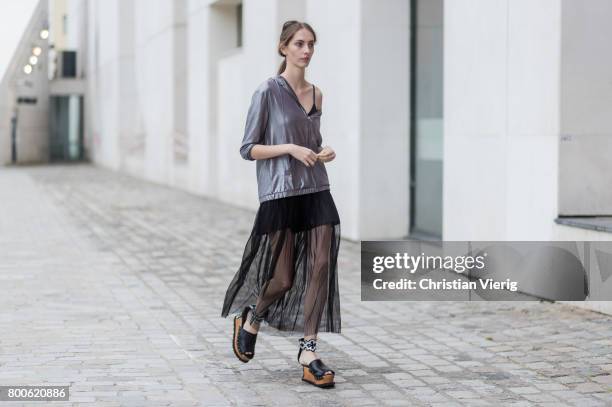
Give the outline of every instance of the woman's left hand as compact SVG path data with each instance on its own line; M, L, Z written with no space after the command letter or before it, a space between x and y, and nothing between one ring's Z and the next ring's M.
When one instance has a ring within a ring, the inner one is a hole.
M325 146L317 155L319 161L326 162L332 161L335 157L336 156L334 150L330 147L329 146Z

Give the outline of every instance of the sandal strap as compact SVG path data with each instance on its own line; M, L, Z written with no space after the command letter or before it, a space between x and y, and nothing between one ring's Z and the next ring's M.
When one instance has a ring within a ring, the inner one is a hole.
M312 374L318 379L322 378L325 374L326 372L330 372L335 375L335 372L326 365L325 364L321 359L315 359L309 364L309 368Z
M238 337L238 348L241 354L251 353L254 355L255 350L255 346L257 338L257 334L253 334L241 328Z
M246 352L253 353L247 357L251 358L254 356L254 351L257 338L257 333L255 334L249 332L244 329L244 324L247 318L249 310L253 309L254 306L248 306L243 309L241 317L242 321L237 337L237 342L239 352L243 354Z
M255 309L256 311L256 304L252 304L250 307L251 311L251 316L249 320L250 325L260 324L265 318L265 315L260 315L256 314Z
M299 345L301 349L310 351L315 352L316 350L317 345L317 341L315 339L311 339L305 340L304 338L300 338L299 341Z

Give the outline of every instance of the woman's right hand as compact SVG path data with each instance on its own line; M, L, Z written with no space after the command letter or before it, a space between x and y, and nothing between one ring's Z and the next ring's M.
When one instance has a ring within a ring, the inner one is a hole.
M289 154L301 162L308 167L312 167L316 163L318 158L316 153L309 148L293 144L291 144L289 150Z

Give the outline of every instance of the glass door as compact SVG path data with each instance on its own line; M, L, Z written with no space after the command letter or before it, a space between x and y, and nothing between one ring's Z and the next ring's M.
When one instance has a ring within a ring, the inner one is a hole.
M83 97L78 95L71 95L67 96L52 96L50 99L50 118L49 122L50 128L50 161L70 161L81 160L84 158L83 149L83 123L82 119L83 109Z

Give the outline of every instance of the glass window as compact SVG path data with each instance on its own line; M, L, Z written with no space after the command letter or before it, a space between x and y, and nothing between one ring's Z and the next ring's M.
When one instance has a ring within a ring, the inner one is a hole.
M438 239L442 239L442 190L443 174L442 170L443 134L443 0L412 0L411 9L411 182L411 217L410 235L423 235Z

